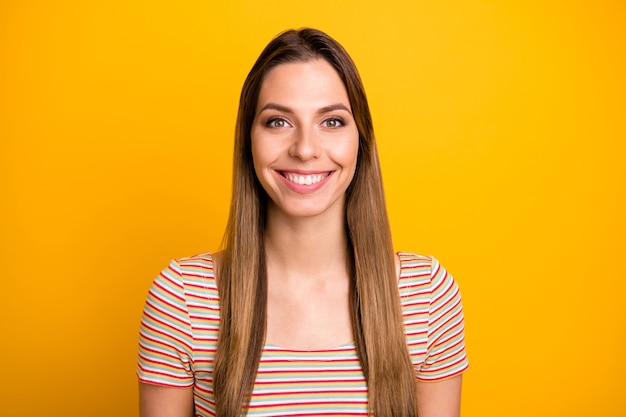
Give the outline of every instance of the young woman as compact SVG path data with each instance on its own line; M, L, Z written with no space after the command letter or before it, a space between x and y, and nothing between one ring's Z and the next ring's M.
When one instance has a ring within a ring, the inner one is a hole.
M141 324L138 368L141 415L146 417L169 416L416 416L459 416L462 371L467 368L460 295L453 278L432 258L393 250L370 112L357 68L343 48L326 34L312 29L283 32L264 49L248 76L242 90L236 130L232 202L223 251L174 261L157 277L149 293Z

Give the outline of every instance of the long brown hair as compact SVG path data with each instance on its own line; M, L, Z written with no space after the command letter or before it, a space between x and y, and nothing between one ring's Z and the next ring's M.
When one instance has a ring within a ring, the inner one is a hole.
M214 368L214 387L217 416L234 417L246 412L255 380L264 341L266 327L267 277L263 236L267 196L254 173L250 133L255 115L260 87L266 73L272 68L283 63L324 59L334 67L345 85L359 133L359 146L356 173L347 191L345 212L349 246L349 269L352 277L350 304L352 325L357 352L367 382L370 413L380 416L413 416L417 415L415 373L407 350L397 286L393 249L371 116L364 89L355 65L341 45L321 31L307 28L283 32L267 45L248 74L242 89L236 126L232 199L218 275L220 299L220 329Z

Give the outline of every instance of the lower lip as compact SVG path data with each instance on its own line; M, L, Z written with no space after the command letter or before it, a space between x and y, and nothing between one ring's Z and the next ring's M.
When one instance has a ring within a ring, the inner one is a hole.
M305 194L312 193L318 190L323 187L328 180L333 176L334 172L332 172L327 176L323 179L317 183L308 185L295 183L288 180L284 176L277 172L276 173L283 184L291 190L299 194Z

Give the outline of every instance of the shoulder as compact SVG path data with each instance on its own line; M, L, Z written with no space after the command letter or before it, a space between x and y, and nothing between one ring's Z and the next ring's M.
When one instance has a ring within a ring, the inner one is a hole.
M400 270L400 279L404 276L418 274L430 271L433 259L432 257L428 256L421 255L410 252L399 251L397 254L397 259L399 260Z
M155 294L162 293L182 300L186 300L190 294L203 297L217 298L217 290L215 280L215 271L213 258L213 254L208 252L192 256L171 260L168 266L162 270L153 282L150 292Z
M401 289L406 286L414 286L418 284L427 284L430 282L430 278L433 267L433 260L434 258L409 252L399 251L401 252L397 252L397 259L399 271L398 274L398 280L399 288Z
M214 275L214 254L207 252L187 257L175 259L170 264L175 266L182 275L189 276L199 276Z
M449 275L447 271L440 263L436 257L421 255L410 252L399 251L397 254L397 259L399 263L399 280L421 277L427 277L432 280L437 280L447 275Z
M440 263L435 257L416 254L409 252L398 252L397 257L399 264L399 274L398 285L401 296L405 296L410 293L421 292L428 292L432 298L451 292L458 292L458 287L452 276Z
M416 304L428 304L431 291L431 281L432 257L420 255L414 253L401 251L396 253L396 259L398 271L398 288L403 307Z
M187 257L179 258L171 261L169 268L176 270L181 283L184 287L187 295L191 294L203 298L207 297L217 299L217 289L215 267L215 254L208 252Z
M213 254L208 252L192 256L174 259L170 261L169 265L162 271L160 275L164 275L174 280L183 280L189 277L210 277L214 276L214 267Z

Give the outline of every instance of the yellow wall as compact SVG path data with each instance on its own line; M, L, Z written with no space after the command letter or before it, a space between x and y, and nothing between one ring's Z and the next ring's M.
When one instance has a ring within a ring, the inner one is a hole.
M268 39L287 27L314 26L327 31L347 47L361 70L373 110L397 248L435 255L455 274L464 294L471 367L464 379L463 416L623 416L626 330L625 285L626 73L626 5L620 1L405 1L375 2L323 0L307 3L288 1L1 1L0 6L0 330L1 416L131 416L136 414L136 379L134 373L138 319L149 283L169 259L218 248L228 206L232 136L239 89L249 68Z

